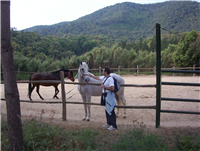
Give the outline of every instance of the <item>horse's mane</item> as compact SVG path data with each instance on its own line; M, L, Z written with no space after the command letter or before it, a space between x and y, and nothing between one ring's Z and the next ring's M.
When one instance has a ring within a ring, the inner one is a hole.
M55 74L56 74L60 72L60 71L69 72L69 70L67 69L59 69L61 70L57 70L50 73Z

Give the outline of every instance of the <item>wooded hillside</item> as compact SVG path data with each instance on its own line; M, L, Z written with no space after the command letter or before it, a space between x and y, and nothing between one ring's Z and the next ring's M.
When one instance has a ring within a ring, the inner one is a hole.
M127 2L121 3L111 6L106 7L95 12L89 15L87 15L76 20L71 22L64 22L53 25L45 26L37 26L26 29L23 31L31 31L36 32L42 36L54 35L60 37L67 37L70 35L104 35L111 38L119 41L122 40L132 41L141 38L139 37L145 38L151 36L155 34L155 32L150 30L155 27L155 23L160 23L161 27L165 28L169 31L176 31L185 32L193 30L200 31L200 24L199 13L200 3L196 2L188 1L190 2L184 1L175 2L171 1L165 1L167 2L152 4L139 4Z
M97 37L92 40L91 37L78 36L73 38L61 38L53 36L41 37L37 34L28 32L17 33L14 39L12 36L12 44L14 51L14 56L15 70L37 72L51 71L53 70L67 68L67 69L74 68L78 68L81 61L89 61L89 68L95 68L108 66L111 67L118 67L119 65L124 68L134 68L138 65L142 68L154 67L156 63L156 53L155 36L147 39L140 38L140 40L129 43L125 41L121 41L117 43L110 45L109 39L101 37ZM171 67L175 65L177 67L191 67L195 64L197 67L200 66L200 32L194 31L184 33L170 33L162 36L161 44L162 48L162 67ZM76 54L76 52L69 51L65 51L64 46L69 44L73 50L77 50L74 48L79 48L83 46L85 42L88 46L92 46L91 50L81 55ZM20 39L21 35L27 38ZM96 43L89 43L90 41L96 41ZM69 43L65 43L68 39ZM96 46L92 45L96 44Z

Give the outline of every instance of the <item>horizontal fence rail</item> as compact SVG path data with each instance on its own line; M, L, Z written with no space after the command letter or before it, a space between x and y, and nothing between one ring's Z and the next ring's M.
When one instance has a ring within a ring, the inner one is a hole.
M59 80L40 80L36 81L17 81L17 83L61 83L61 81ZM1 84L4 84L4 81L1 81Z
M145 85L131 84L122 84L119 86L124 87L156 87L156 84L152 84L151 86L151 84ZM101 84L89 83L85 83L71 82L65 82L65 84L69 84L82 85L94 85L99 86L102 84L100 83Z
M200 112L184 111L180 111L172 110L160 110L160 112L165 113L173 113L186 114L200 114Z
M199 73L200 75L200 70L161 70L161 72L165 72L176 73Z
M161 100L166 101L176 101L189 102L200 102L200 100L198 99L190 99L176 98L161 98Z
M17 83L61 83L61 81L57 80L43 80L39 81L17 81ZM156 87L156 84L141 85L135 84L122 84L119 86L124 87ZM86 83L72 82L64 82L64 84L68 84L81 85L92 85L101 86L101 83L97 84L93 83ZM1 83L2 84L4 84L3 80Z
M120 108L135 109L156 109L156 106L125 106L117 105L114 107ZM20 102L31 103L39 103L54 104L59 104L64 102L61 101L31 101L33 102L26 100L20 100ZM91 103L77 102L72 102L66 101L67 104L81 104L94 105L101 106L101 104L99 103ZM3 101L5 101L5 99L3 98L0 99Z
M173 82L163 82L160 84L164 85L168 85L181 86L200 86L200 83L187 83Z

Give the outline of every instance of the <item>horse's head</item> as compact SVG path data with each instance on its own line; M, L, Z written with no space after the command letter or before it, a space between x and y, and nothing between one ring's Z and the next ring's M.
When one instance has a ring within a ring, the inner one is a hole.
M73 71L67 70L64 71L65 77L68 77L73 83L75 80L75 79L73 75Z
M69 71L68 77L73 83L75 80L75 79L73 75L73 71Z
M87 82L87 78L89 74L88 69L89 71L88 62L81 62L79 68L79 72L78 70L79 78L80 76L83 80Z

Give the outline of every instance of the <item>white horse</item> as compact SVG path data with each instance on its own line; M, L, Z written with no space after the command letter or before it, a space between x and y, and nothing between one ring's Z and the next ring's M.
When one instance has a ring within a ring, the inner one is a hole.
M91 103L91 96L101 96L102 92L102 90L101 86L89 85L78 85L78 88L79 92L81 95L83 102L87 103ZM94 79L88 75L90 74L94 75L92 73L88 72L89 68L88 67L88 63L82 62L81 62L79 67L78 74L78 81L81 83L90 83L101 84L102 82L102 81ZM116 93L115 98L116 98L117 104L119 104L119 100L121 100L124 106L125 104L126 106L126 101L124 97L124 87L120 87L119 91ZM85 115L83 118L83 120L90 121L90 105L84 104L85 111ZM120 84L125 84L125 83L124 79L120 76L114 73L109 74L116 79L117 79ZM124 113L123 117L126 118L126 110L124 107ZM119 110L117 107L117 115L115 116L118 116Z

